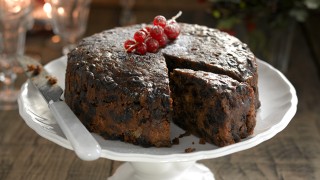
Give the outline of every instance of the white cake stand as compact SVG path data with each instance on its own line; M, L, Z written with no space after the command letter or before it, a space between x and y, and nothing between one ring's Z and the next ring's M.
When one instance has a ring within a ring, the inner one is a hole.
M197 160L216 158L251 148L271 138L284 129L292 119L296 112L298 102L295 89L287 79L277 70L263 61L258 61L259 77L259 88L261 107L258 112L257 119L257 124L253 135L245 139L238 143L224 147L219 147L206 143L205 145L199 144L199 138L192 136L187 136L180 139L180 143L169 148L146 148L118 141L113 141L105 140L100 136L93 134L102 147L102 155L101 157L119 161L127 161L119 167L115 173L109 180L125 180L129 179L134 180L196 180L213 180L214 176L210 170L202 164L196 163ZM61 146L72 150L73 149L48 109L47 105L35 88L27 81L21 89L21 94L18 100L20 114L30 128L34 130L43 137ZM49 63L45 67L49 72L58 78L58 82L61 87L64 87L64 79L66 64L66 57L62 57ZM172 123L172 130L171 137L174 138L185 132ZM195 151L191 153L185 153L186 148L195 148Z

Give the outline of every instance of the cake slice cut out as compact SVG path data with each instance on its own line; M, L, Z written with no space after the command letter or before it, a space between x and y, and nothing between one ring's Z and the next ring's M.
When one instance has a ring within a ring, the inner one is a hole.
M255 117L256 118L254 102L255 98L253 89L247 83L239 82L225 75L216 74L202 71L196 71L189 69L174 69L170 75L171 83L171 96L173 100L173 121L183 129L205 140L218 146L224 146L238 142L242 139L247 137L252 134L256 123Z

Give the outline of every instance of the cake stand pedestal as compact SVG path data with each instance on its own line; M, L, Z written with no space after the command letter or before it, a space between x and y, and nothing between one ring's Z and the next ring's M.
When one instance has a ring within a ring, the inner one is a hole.
M224 156L251 148L273 137L287 126L296 113L298 100L295 89L282 73L268 64L259 60L258 62L258 72L259 76L258 83L261 105L257 113L257 122L253 135L237 143L223 147L218 147L208 143L204 145L199 143L199 138L191 135L179 139L179 144L168 148L146 148L118 141L114 141L106 140L96 134L92 134L101 146L101 158L105 158L118 161L125 161L108 180L186 180L214 180L213 173L205 166L195 161L206 159L211 159ZM41 136L65 148L72 150L71 144L65 137L56 121L48 108L47 104L36 89L28 81L21 87L21 93L18 99L19 109L19 113L29 127L35 131ZM46 70L58 79L58 84L64 89L66 62L65 56L51 62L45 66ZM171 122L171 137L172 139L184 133L184 131ZM196 150L190 153L185 153L185 149L190 147Z
M117 169L115 173L112 177L108 178L108 180L129 180L127 179L134 180L171 180L214 180L214 177L212 173L208 168L201 164L197 163L194 161L188 161L186 162L181 162L161 163L157 163L135 162L127 162L123 164Z

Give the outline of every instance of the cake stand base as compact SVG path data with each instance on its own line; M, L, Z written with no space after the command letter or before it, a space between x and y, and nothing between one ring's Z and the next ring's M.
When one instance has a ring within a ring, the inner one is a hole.
M213 174L208 168L201 164L191 161L193 162L185 162L163 163L157 163L135 162L127 162L121 165L116 171L113 176L109 177L108 180L151 180L149 179L156 180L196 180L194 179L201 180L214 180Z
M183 138L179 145L173 146L169 149L165 148L144 148L118 141L107 141L99 136L95 136L100 144L102 149L101 157L113 160L126 161L115 173L109 180L215 180L211 171L203 165L196 163L197 160L216 158L224 156L251 148L273 137L284 129L288 124L296 113L298 100L295 89L285 76L268 64L258 60L259 73L259 92L260 100L262 105L257 114L257 124L255 128L255 133L249 138L235 144L219 148L208 143L201 145L197 143L191 146L198 150L194 153L185 153L185 148L190 147L190 143L198 140L191 136ZM19 113L30 127L43 137L65 148L72 149L71 145L64 135L50 112L46 103L39 93L27 81L21 88L21 93L18 100L19 104ZM58 79L58 84L62 87L64 87L67 58L64 56L51 62L45 66L46 70ZM185 131L179 130L176 126L171 127L173 138Z

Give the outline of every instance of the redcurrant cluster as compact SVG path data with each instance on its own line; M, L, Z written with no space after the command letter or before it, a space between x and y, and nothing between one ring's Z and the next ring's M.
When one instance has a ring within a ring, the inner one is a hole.
M159 15L154 18L153 22L153 26L147 26L142 29L141 29L134 34L133 39L126 40L124 43L124 47L127 53L135 53L140 55L144 55L147 52L153 53L157 52L159 48L162 48L166 46L169 42L174 40L179 36L180 32L180 27L176 20L180 15L181 17L182 12L180 11L177 15L168 20L163 16Z

